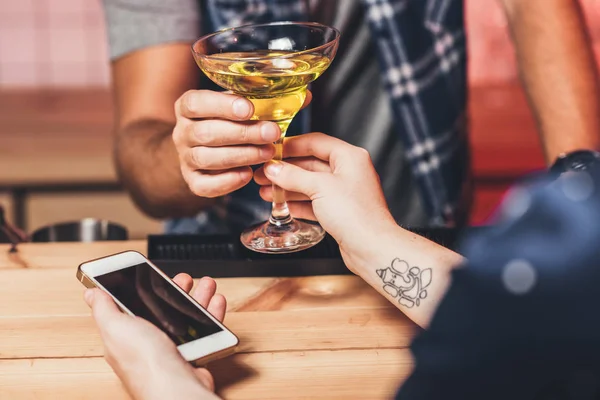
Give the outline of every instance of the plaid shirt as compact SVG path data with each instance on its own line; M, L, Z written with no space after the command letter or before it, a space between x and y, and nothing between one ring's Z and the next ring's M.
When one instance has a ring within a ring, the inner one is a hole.
M407 157L419 186L426 209L433 225L454 225L458 218L464 218L463 190L468 174L468 149L466 137L466 44L463 19L462 0L365 0L371 28L377 43L380 63L400 136L405 146Z
M381 69L395 119L398 133L404 144L406 156L421 193L425 209L432 225L452 225L463 216L465 203L463 194L468 175L468 149L466 137L466 44L463 17L463 5L461 0L362 0L373 36L376 42ZM246 24L279 20L309 20L309 5L307 0L208 0L207 7L213 28L218 29Z

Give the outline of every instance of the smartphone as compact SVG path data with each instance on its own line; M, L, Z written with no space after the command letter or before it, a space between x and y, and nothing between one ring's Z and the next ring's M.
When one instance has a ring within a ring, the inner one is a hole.
M89 288L97 287L110 295L123 312L146 319L164 332L175 342L180 353L188 362L199 366L234 353L239 343L237 337L167 276L140 253L133 251L128 251L82 263L77 269L77 279L85 286Z

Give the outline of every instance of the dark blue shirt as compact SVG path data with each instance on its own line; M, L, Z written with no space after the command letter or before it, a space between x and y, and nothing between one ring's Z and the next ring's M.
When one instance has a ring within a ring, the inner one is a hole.
M451 286L436 312L429 328L417 337L412 346L416 364L414 372L399 391L397 398L402 400L429 399L497 400L578 399L599 399L600 393L600 167L596 165L587 171L566 173L554 182L548 178L536 179L514 189L499 211L496 224L484 231L464 238L461 252L468 260L463 267L453 272Z

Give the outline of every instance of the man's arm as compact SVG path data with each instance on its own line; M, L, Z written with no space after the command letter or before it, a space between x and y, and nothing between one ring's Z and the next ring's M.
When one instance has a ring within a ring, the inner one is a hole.
M501 0L507 16L515 45L521 77L541 133L547 161L550 165L560 153L584 148L595 149L600 148L600 100L598 78L593 54L581 8L578 0Z
M196 196L191 191L182 176L179 160L172 138L173 130L176 124L174 105L177 99L186 91L197 87L200 76L200 71L193 60L188 43L176 43L150 47L132 53L113 62L112 66L117 122L117 135L115 143L115 160L118 173L121 180L138 206L149 215L158 218L194 215L202 208L211 204L215 200Z

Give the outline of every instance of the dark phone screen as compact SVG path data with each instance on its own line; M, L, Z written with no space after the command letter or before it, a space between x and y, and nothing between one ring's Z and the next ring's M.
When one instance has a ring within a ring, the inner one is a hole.
M98 282L135 315L147 320L163 331L178 345L211 335L223 330L158 273L148 263L143 263L94 277Z

